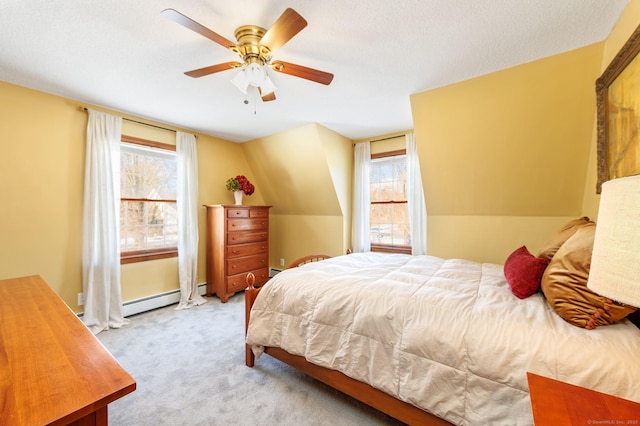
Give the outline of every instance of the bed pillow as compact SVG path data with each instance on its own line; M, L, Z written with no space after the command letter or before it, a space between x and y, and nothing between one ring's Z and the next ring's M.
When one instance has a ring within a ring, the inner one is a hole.
M548 241L544 244L537 254L538 257L545 258L551 260L554 255L566 240L572 236L576 231L582 227L593 223L587 216L576 219L570 221L552 235Z
M547 258L539 258L532 255L524 245L509 255L504 265L504 273L512 293L520 299L526 298L536 293L540 288L542 275L549 262Z
M542 277L541 289L551 307L565 320L574 325L588 329L592 329L598 326L612 324L621 320L637 309L635 308L618 304L605 297L599 295L590 290L587 285L596 225L591 223L580 227L559 249L551 260Z

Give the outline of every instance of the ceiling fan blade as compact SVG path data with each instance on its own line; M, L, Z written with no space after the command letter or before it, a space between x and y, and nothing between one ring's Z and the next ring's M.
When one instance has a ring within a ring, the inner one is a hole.
M184 73L187 75L194 78L202 77L211 74L235 68L241 67L244 64L237 62L225 62L227 63L222 63L198 69L186 72Z
M228 49L235 46L235 43L209 29L188 17L173 9L168 9L162 10L161 14L167 18L215 42Z
M271 92L261 97L263 102L273 101L276 99L275 92Z
M307 26L307 22L304 18L291 8L287 8L283 13L261 39L260 44L269 48L271 52L273 52L281 47L303 29Z
M333 78L333 74L302 66L281 61L273 61L270 65L274 71L280 72L286 74L305 79L326 85L330 84Z

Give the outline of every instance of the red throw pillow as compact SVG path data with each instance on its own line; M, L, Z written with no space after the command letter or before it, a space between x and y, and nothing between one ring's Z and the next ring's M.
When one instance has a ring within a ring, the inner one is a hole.
M534 294L540 289L542 276L549 262L547 258L539 258L532 255L524 245L513 252L507 259L504 266L504 273L512 293L520 299L526 298Z

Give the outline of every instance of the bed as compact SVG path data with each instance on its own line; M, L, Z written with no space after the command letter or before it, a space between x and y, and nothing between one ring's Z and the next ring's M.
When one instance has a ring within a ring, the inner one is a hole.
M250 285L246 292L247 320L247 366L253 366L256 358L267 353L348 394L408 424L507 425L533 424L526 374L530 372L640 402L640 330L627 320L589 330L571 324L559 315L540 291L523 298L515 297L502 265L433 257L375 253L355 253L314 262L283 271L258 290Z

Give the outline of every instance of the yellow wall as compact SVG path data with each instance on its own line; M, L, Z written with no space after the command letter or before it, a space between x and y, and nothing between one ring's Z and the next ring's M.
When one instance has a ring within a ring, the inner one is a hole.
M29 275L41 275L70 306L74 306L81 287L81 249L82 197L84 173L84 144L86 128L86 113L80 111L70 102L64 99L0 82L0 115L2 122L0 129L0 141L2 154L0 158L0 279Z
M343 218L338 216L288 215L271 215L270 222L270 264L278 269L288 265L298 258L310 254L326 254L330 256L337 256L345 253L345 248L343 244ZM284 259L284 265L280 265L280 259Z
M250 165L258 180L266 203L273 205L272 214L290 214L341 215L340 204L332 180L326 152L318 133L319 124L310 124L284 132L247 142L241 145ZM307 194L314 194L309 198Z
M82 208L87 114L80 110L78 102L9 84L0 81L0 115L4 123L0 128L0 142L2 149L0 162L0 279L29 275L41 275L73 310L81 311L82 307L77 306L77 294L82 292L81 248L82 244ZM225 189L226 178L244 173L250 180L254 178L244 156L241 145L196 133L199 162L199 204L233 203L233 195ZM125 301L178 289L177 259L173 258L126 265L122 265L122 293ZM140 137L150 138L174 144L176 134L124 121L123 126L124 132ZM199 216L200 243L199 248L199 282L205 282L205 212L203 207ZM263 202L259 186L251 198L257 205ZM144 121L124 114L112 112L117 115Z
M584 184L594 123L595 105L594 82L599 72L603 44L598 44L411 96L411 103L426 200L428 219L428 254L446 257L464 257L474 260L502 263L508 254L521 245L526 245L533 251L562 223L581 214Z
M241 144L263 194L264 202L272 206L270 232L270 265L280 267L280 259L284 259L285 266L297 258L312 253L322 253L333 256L343 254L350 244L351 196L353 160L352 141L318 124L311 124Z
M323 252L325 254L333 253L332 255L344 254L347 248L351 247L352 200L353 186L354 151L352 141L322 126L317 126L318 135L324 148L331 176L340 207L341 213L341 232L342 236L341 245L337 245L337 242L318 247L317 251L297 251L303 254Z

